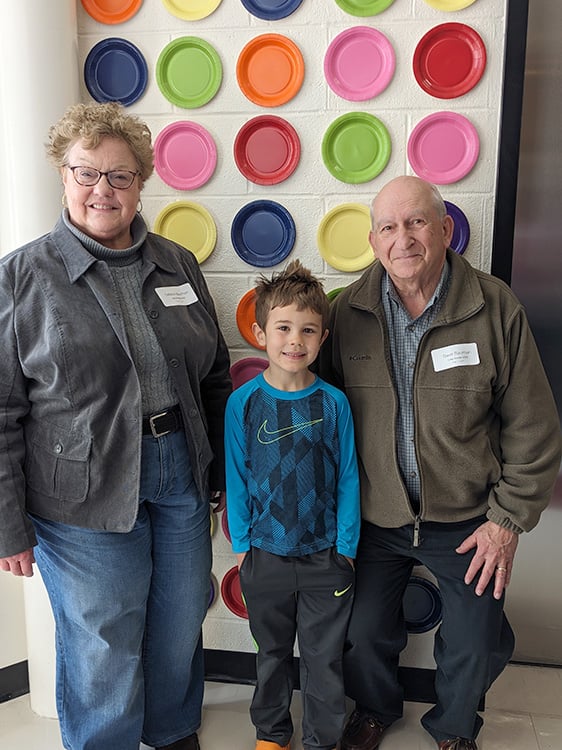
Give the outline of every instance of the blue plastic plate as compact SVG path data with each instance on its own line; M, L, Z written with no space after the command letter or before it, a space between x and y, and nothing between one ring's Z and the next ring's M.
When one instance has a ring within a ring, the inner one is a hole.
M423 633L432 629L440 622L442 609L441 597L438 587L430 581L418 576L412 575L408 583L403 600L404 615L408 632L413 633Z
M287 17L297 10L304 0L240 0L245 8L253 15L261 19L268 20L278 20Z
M276 265L285 259L293 248L296 236L296 229L294 221L287 209L277 202L266 200L258 200L245 205L234 217L231 227L231 240L236 252L242 260L251 265L259 267L268 267Z
M84 77L86 86L91 96L98 102L119 101L125 106L129 106L138 100L143 94L146 88L148 77L148 69L146 61L139 49L130 42L122 38L112 37L103 40L94 46L89 52L84 65Z

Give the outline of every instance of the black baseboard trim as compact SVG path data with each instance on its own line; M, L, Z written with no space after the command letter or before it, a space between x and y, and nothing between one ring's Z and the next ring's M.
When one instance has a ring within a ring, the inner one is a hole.
M255 685L256 675L255 655L250 653L209 649L205 649L205 671L207 680L213 682L244 684ZM414 702L435 703L436 698L434 685L435 671L428 669L401 667L399 671L399 679L404 691L404 697L406 701ZM299 688L299 659L294 657L293 662L294 681L295 689Z
M27 661L23 661L0 669L0 703L14 699L29 692L29 686L28 665Z
M206 681L254 685L256 678L255 655L250 653L211 649L204 649L205 671ZM405 700L411 702L435 703L436 698L434 686L435 670L407 667L400 667L399 672L399 679L403 687ZM16 698L29 692L28 661L23 661L0 669L0 703ZM294 657L293 664L295 689L299 689L299 659ZM482 700L480 710L484 710L484 700Z

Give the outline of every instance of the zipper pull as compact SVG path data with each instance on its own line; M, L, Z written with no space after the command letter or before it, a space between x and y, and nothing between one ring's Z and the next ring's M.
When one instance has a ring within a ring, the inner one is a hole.
M419 516L416 516L414 524L413 539L413 547L416 548L420 546L420 524L421 520Z

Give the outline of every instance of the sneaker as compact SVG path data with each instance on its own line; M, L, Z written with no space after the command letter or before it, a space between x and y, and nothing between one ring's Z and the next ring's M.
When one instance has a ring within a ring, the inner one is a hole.
M255 750L290 750L290 743L285 746L281 746L277 743L264 740L257 740Z

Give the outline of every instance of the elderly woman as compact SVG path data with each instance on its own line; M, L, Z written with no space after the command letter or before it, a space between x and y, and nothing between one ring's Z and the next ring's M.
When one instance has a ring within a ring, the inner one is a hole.
M116 103L72 106L49 133L48 155L61 174L64 190L62 215L52 231L0 260L0 569L29 577L36 560L48 591L56 623L57 701L64 747L74 750L138 750L140 741L158 749L197 750L204 680L201 628L209 600L211 559L209 498L223 487L223 412L230 388L228 351L218 326L214 306L195 257L181 246L149 232L138 211L141 191L153 168L150 130Z

